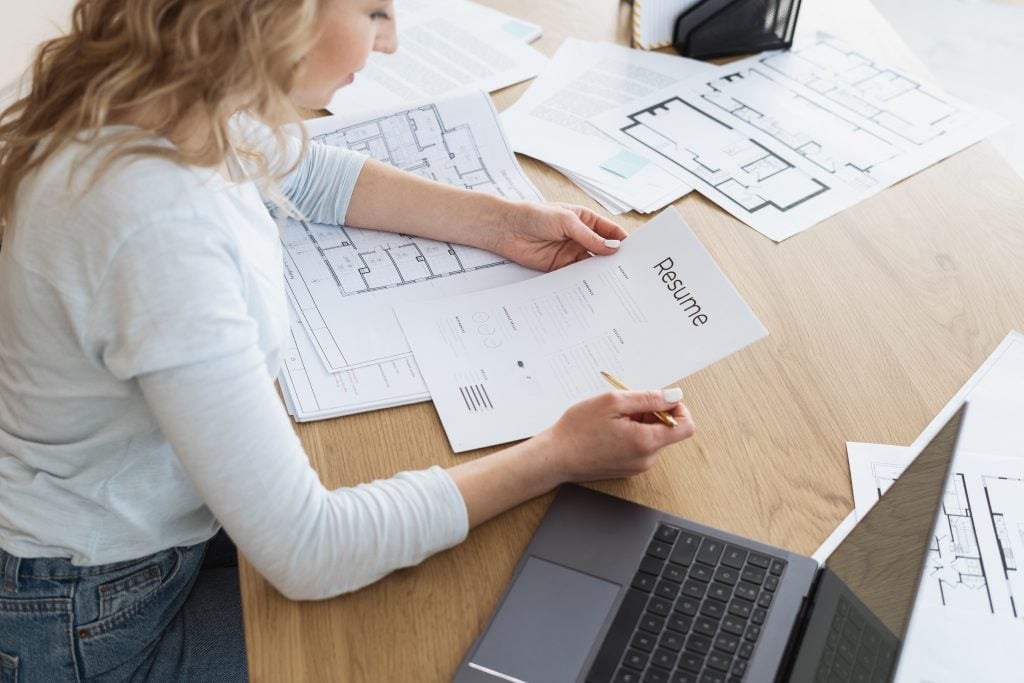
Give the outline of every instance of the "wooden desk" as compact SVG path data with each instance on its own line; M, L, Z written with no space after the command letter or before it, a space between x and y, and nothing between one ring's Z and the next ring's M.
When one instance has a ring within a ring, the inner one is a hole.
M596 485L602 490L800 552L811 553L853 507L844 441L909 444L1011 328L1024 329L1024 185L988 143L979 144L778 245L692 192L676 205L769 330L771 336L682 382L699 430L694 438L664 452L657 467L642 477ZM250 671L253 681L447 681L497 603L518 558L551 500L545 495L471 532L464 544L358 592L321 603L289 603L243 562L242 583ZM298 431L325 485L335 487L385 477L404 469L453 464L485 452L454 457L430 403L299 426ZM537 48L551 55L566 37L626 42L629 6L613 0L480 0L545 27ZM919 64L866 0L805 0L800 29L825 28L880 57L921 73ZM597 205L548 167L522 158L526 170L547 198ZM521 85L495 95L500 109L512 103L527 86ZM645 221L631 214L620 219L631 230Z

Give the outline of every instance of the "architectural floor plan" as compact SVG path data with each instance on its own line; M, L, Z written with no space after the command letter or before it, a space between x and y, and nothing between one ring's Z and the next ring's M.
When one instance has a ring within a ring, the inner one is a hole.
M388 232L315 224L289 219L281 222L281 236L285 251L285 271L289 294L315 349L330 372L404 360L411 363L410 351L391 308L396 301L422 300L494 286L530 276L533 272L480 249L401 234L400 230ZM392 165L434 180L515 199L540 199L539 194L523 174L503 136L489 98L483 94L471 94L447 101L375 116L363 121L347 122L337 117L314 120L307 125L314 140L359 151Z
M730 64L712 78L698 77L670 87L625 108L593 119L595 124L698 189L730 213L778 242L985 137L999 125L999 121L832 38L823 38L786 51L769 53Z

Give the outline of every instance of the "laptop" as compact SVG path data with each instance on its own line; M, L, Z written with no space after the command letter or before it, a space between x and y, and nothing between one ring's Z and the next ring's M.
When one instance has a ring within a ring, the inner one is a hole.
M512 581L481 636L472 645L453 679L458 683L728 683L738 681L849 681L886 682L894 676L965 409L961 407L889 490L821 565L812 559L579 486L562 486L515 569Z

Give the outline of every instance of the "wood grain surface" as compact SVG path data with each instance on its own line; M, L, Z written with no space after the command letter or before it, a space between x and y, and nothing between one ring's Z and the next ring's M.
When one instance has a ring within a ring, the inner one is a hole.
M664 452L653 471L631 480L599 483L596 488L799 552L811 553L853 507L845 441L909 444L1012 327L1024 330L1024 185L987 141L940 163L778 245L693 192L675 205L771 333L767 338L680 383L697 424L697 436ZM551 500L549 495L524 505L470 532L465 543L356 593L317 603L292 603L281 596L243 561L241 571L250 674L253 681L447 681L495 606L521 553ZM430 402L295 427L326 487L345 486L435 464L449 466L494 449L453 456ZM480 0L543 26L546 34L534 45L551 55L566 37L626 42L630 5L614 0ZM925 76L920 64L866 0L805 0L800 21L801 34L822 28L882 58ZM597 205L557 173L531 159L519 159L547 199ZM511 104L528 86L524 84L494 94L499 110ZM633 213L619 219L631 231L647 219Z

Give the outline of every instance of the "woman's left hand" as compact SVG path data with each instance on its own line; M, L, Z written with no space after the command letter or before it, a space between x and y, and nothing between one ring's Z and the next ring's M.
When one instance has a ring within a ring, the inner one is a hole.
M544 271L553 270L595 254L605 255L615 253L620 241L629 235L622 227L584 207L558 203L542 203L521 202L505 215L491 250L529 268Z

